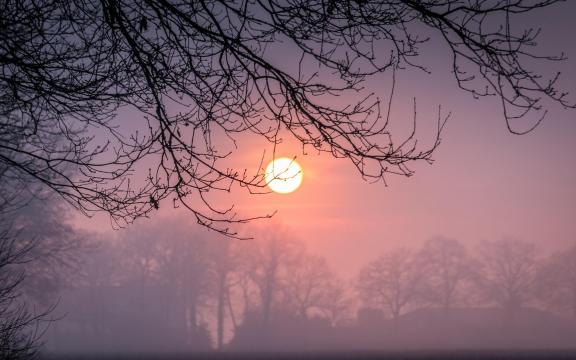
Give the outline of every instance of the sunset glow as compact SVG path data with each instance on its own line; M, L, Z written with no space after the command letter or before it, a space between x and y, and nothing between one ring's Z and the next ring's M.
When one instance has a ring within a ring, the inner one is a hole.
M294 159L288 158L277 158L268 164L265 171L265 179L268 186L271 190L277 193L285 194L293 192L299 188L302 182L303 176L302 168Z
M339 1L84 1L25 0L1 2L0 23L0 359L252 359L353 359L474 360L576 359L576 40L576 1L551 0Z

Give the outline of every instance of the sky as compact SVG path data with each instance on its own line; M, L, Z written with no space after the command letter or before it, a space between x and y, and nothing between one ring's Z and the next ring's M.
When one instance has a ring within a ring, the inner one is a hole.
M432 43L423 49L420 61L430 68L432 74L409 70L400 73L392 115L401 124L411 117L414 97L418 107L418 138L424 146L431 142L439 105L452 114L442 134L442 143L433 156L434 164L414 164L415 175L410 178L390 175L386 183L366 183L348 161L309 151L303 155L301 146L288 140L277 147L276 154L296 158L303 168L304 178L301 188L290 194L251 195L238 189L225 196L216 195L213 200L222 206L234 204L240 213L251 216L277 212L272 220L262 220L250 225L252 230L260 226L282 226L290 229L294 237L303 241L310 251L324 255L340 274L349 278L355 276L360 267L382 253L401 246L418 246L434 236L454 237L472 248L480 242L512 237L536 243L544 255L576 242L576 160L576 110L565 110L552 103L545 121L528 135L518 136L508 132L496 98L475 99L458 89L446 66L449 59L443 50ZM573 40L576 25L572 18L576 10L576 2L571 1L540 12L523 20L527 26L543 27L538 46L546 55L564 53L569 59L561 63L543 63L535 69L547 74L562 70L561 87L571 92L576 102L576 44ZM270 154L270 147L246 137L232 158L237 168L252 168L258 165L263 150ZM103 214L90 219L77 217L76 224L90 230L113 234L112 229ZM177 217L195 229L194 219L183 210L173 210L168 206L161 209L154 217ZM386 94L390 84L386 78L374 78L370 84L377 93Z

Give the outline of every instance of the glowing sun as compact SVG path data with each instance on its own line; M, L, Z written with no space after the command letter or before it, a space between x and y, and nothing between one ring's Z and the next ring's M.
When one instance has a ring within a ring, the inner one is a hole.
M265 179L268 186L273 192L284 194L290 193L298 189L302 182L303 176L302 168L294 159L288 158L277 158L268 164L265 171Z

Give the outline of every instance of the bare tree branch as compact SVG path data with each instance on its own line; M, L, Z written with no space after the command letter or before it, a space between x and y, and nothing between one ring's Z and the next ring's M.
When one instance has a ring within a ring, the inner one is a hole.
M410 164L419 161L431 162L448 115L439 113L431 147L418 147L415 129L404 138L391 135L390 110L395 89L395 72L401 69L427 70L415 62L429 34L416 25L425 24L444 41L452 55L454 76L460 87L476 96L496 95L501 101L504 116L512 133L524 133L511 126L510 121L535 112L539 114L532 130L546 114L541 103L547 99L572 108L564 92L556 88L557 75L548 81L529 69L533 60L560 60L562 57L537 56L533 51L538 31L531 29L518 32L511 24L516 15L529 12L561 2L552 0L530 1L396 1L384 0L348 1L205 0L191 2L159 0L78 2L63 0L25 1L3 0L0 8L0 166L13 177L23 177L51 188L88 215L95 211L108 211L114 223L121 226L156 210L167 199L190 210L199 223L229 236L237 235L232 224L250 220L239 216L233 206L217 209L206 194L230 191L233 186L245 187L249 192L263 192L266 183L262 169L251 173L226 167L223 160L236 150L236 142L241 134L269 141L274 148L286 136L298 140L302 145L351 161L363 178L383 181L388 174L412 175ZM390 97L384 102L365 86L367 79L381 73L392 73ZM273 56L278 47L288 48L295 58L289 65L278 65Z

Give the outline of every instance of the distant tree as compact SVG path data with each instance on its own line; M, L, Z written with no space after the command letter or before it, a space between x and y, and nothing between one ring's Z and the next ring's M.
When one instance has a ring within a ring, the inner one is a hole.
M24 265L27 278L23 281L23 290L29 299L44 307L48 307L57 302L59 295L62 290L75 286L80 280L80 272L88 252L93 246L93 235L74 227L70 221L71 209L62 199L49 194L38 194L23 207L13 212L13 223L18 232L21 239L33 239L35 245L29 252L30 261Z
M4 201L0 203L0 359L24 359L33 358L42 345L42 336L51 319L50 317L56 303L56 296L63 287L71 285L73 281L67 272L75 263L71 260L82 245L81 239L64 221L66 212L59 206L61 201L50 197L39 199L19 189L9 190L14 183L0 175L0 192L8 196L1 196ZM55 209L59 209L62 219L56 220Z
M480 248L480 277L477 278L479 289L484 299L499 306L508 311L514 311L534 299L534 289L538 265L535 246L531 243L513 239L505 239L491 242L485 242Z
M215 299L216 307L216 349L222 349L224 342L224 334L226 313L231 318L235 331L237 326L234 310L232 304L232 288L239 284L238 275L240 263L240 254L239 247L241 244L229 241L229 239L219 239L208 243L208 250L209 255L208 268L209 287Z
M36 244L32 241L19 238L9 223L2 219L0 226L0 359L32 359L39 349L42 321L47 321L47 313L38 314L31 311L30 307L22 293L22 283L25 279L25 273L21 265L32 260L29 253Z
M349 306L349 299L346 295L342 282L333 272L324 258L308 254L304 254L291 263L286 278L283 283L284 301L290 309L291 307L297 315L305 319L309 319L313 316L328 316L333 324L342 317Z
M537 282L537 291L539 300L545 304L550 309L560 312L569 312L572 316L576 317L576 244L566 250L556 253L546 260L538 273Z
M267 331L272 331L271 326L282 326L283 321L289 318L297 322L315 319L321 319L332 325L349 318L353 298L348 292L344 282L340 280L330 268L324 259L307 253L303 243L291 238L287 228L275 223L274 226L256 229L257 238L246 242L214 242L215 246L209 245L214 251L214 264L210 265L210 282L216 297L216 321L217 343L223 345L223 321L225 313L224 304L228 308L226 312L233 325L235 343L246 336L266 336Z
M251 259L253 244L248 245L242 242L236 247L237 253L237 257L236 268L233 277L233 282L228 289L227 300L228 312L235 332L247 313L252 312L256 312L259 307L259 292L257 286L253 283L251 270L254 269L254 261Z
M160 258L159 274L162 282L175 288L177 296L182 300L185 321L188 338L193 339L197 337L203 326L201 315L208 305L207 300L209 296L208 261L208 239L201 235L183 232L178 236L158 237L159 241L166 243Z
M61 290L72 285L77 280L73 270L78 270L82 259L79 255L87 247L87 237L69 224L69 208L61 199L50 194L32 181L30 176L25 175L15 176L10 167L0 161L0 359L25 359L34 357L42 344L42 337L47 326L51 321L52 312L57 302L57 296Z
M121 275L119 283L121 286L130 285L143 288L150 287L160 287L165 289L167 297L175 300L177 304L178 320L181 324L187 340L193 343L197 337L202 335L203 330L200 315L206 308L209 295L208 273L209 257L207 238L196 232L192 232L180 223L178 218L167 221L147 223L135 228L128 229L121 239L120 260L124 266L119 269Z
M92 246L86 250L83 259L83 263L79 270L79 278L76 284L77 287L90 287L95 288L109 286L116 286L126 276L122 272L123 264L126 259L122 259L121 248L112 239L100 238L95 238Z
M118 249L120 255L122 268L119 271L122 278L121 283L135 283L141 286L153 285L160 283L159 266L163 250L162 247L166 246L164 239L157 228L157 224L142 224L142 226L135 226L119 236Z
M209 302L211 296L212 280L209 274L211 257L210 248L217 241L209 241L202 233L190 228L182 219L173 218L147 222L115 233L114 237L100 240L84 251L79 261L83 262L78 272L79 281L75 282L72 289L62 295L62 305L57 309L67 313L60 323L54 325L59 328L53 333L57 339L67 338L66 342L55 345L65 350L104 351L155 351L159 352L206 351L212 348L212 337L206 325L208 313L211 309Z
M258 233L258 239L251 240L243 249L245 266L242 267L247 273L251 285L255 290L256 300L247 306L245 310L260 313L265 324L269 322L274 312L286 302L282 297L287 294L282 290L286 280L290 275L291 264L295 263L303 254L304 249L301 243L286 235L286 229L279 226L275 226L263 230Z
M467 250L458 240L439 237L430 240L426 242L423 248L417 253L418 261L425 275L427 286L424 296L425 300L433 305L445 308L449 308L462 303L465 291L464 287L471 282L475 270L474 260L468 256Z
M396 319L410 307L416 305L421 299L422 288L424 285L424 274L416 261L413 252L404 247L379 257L375 260L369 263L360 271L357 282L357 288L362 302L369 307L378 308L384 310L388 316Z
M332 285L328 290L330 301L323 307L322 311L324 315L330 322L332 326L341 326L352 323L354 319L354 311L357 304L357 299L351 286L348 281L345 281L340 279L335 282Z
M510 132L521 133L509 121L534 113L543 115L542 103L549 99L567 107L566 93L556 87L557 75L547 80L531 69L535 61L561 59L535 55L537 29L515 29L514 19L555 4L561 0L505 1L452 0L440 2L374 0L364 1L199 1L189 2L110 0L87 2L46 0L4 2L0 14L0 162L13 177L25 176L52 189L84 212L105 211L120 225L156 210L165 198L189 209L199 223L231 236L235 234L229 223L248 220L237 216L232 208L215 208L206 193L227 191L236 184L257 192L266 184L261 169L253 174L231 169L223 159L235 151L236 140L243 134L270 141L272 148L285 137L294 138L305 146L349 160L363 177L377 179L391 174L412 175L409 165L417 161L431 161L432 152L439 144L445 116L438 114L438 130L429 148L417 148L415 131L402 138L392 135L389 114L399 69L427 70L417 63L421 47L429 38L438 38L451 58L456 84L476 97L495 95L500 101ZM377 74L389 74L389 99L374 96L366 82ZM290 61L275 61L280 46L290 54ZM128 118L139 119L127 125Z

